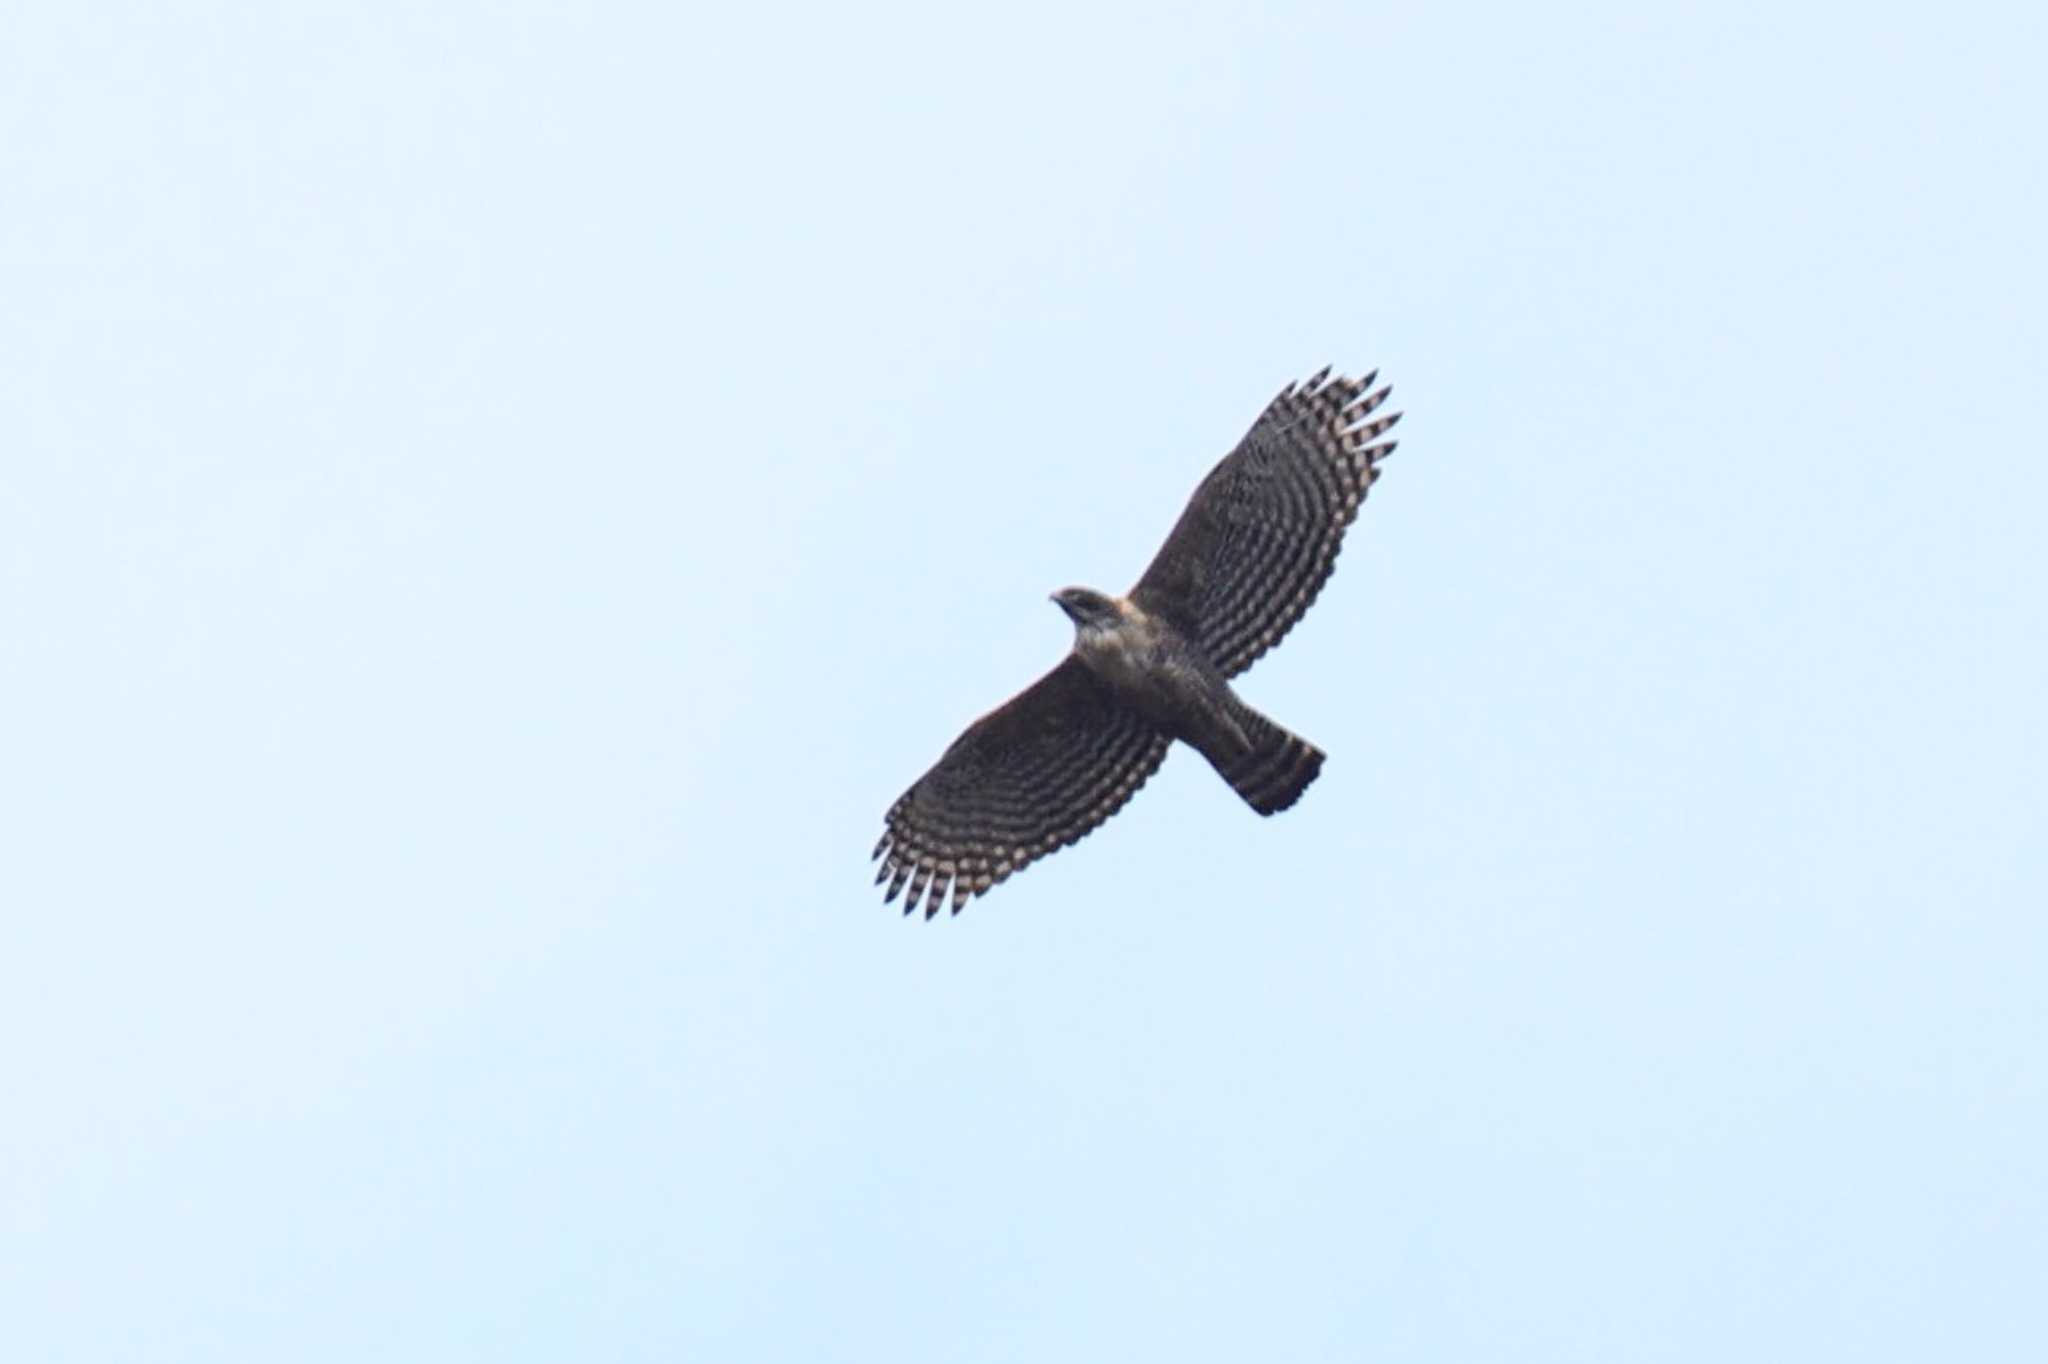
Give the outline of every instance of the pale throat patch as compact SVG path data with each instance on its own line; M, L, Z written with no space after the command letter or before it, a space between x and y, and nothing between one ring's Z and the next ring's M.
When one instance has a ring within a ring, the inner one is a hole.
M1112 623L1086 625L1079 629L1076 650L1098 673L1114 683L1134 687L1147 680L1158 641L1158 625L1146 612L1126 599L1115 599L1120 617Z

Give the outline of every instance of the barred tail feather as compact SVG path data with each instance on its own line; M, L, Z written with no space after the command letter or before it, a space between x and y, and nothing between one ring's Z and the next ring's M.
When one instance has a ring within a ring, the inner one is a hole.
M1325 755L1320 749L1246 707L1233 717L1250 740L1250 746L1225 755L1206 754L1218 772L1256 812L1268 816L1291 807L1319 774Z

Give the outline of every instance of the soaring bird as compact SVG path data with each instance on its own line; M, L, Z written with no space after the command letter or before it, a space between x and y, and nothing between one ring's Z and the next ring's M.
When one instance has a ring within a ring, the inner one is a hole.
M1076 627L1070 655L1037 682L971 725L889 810L875 854L890 902L906 890L905 914L922 904L929 919L950 896L953 912L1017 870L1085 836L1121 808L1158 768L1175 739L1192 746L1262 816L1290 808L1319 773L1325 753L1247 705L1228 683L1281 640L1308 609L1331 574L1345 533L1395 442L1381 440L1401 414L1375 416L1391 389L1373 386L1377 371L1360 379L1332 378L1328 368L1281 391L1198 487L1160 551L1126 597L1073 586L1051 595Z

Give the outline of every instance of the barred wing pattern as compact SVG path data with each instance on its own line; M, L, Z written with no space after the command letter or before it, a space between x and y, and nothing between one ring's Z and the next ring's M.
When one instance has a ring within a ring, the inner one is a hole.
M1330 377L1327 367L1304 383L1290 385L1275 397L1236 448L1218 464L1196 491L1172 533L1131 594L1138 604L1169 619L1198 641L1226 677L1239 674L1280 641L1311 605L1332 572L1343 536L1395 442L1373 443L1399 420L1399 413L1373 419L1391 388L1369 391L1377 371L1357 380Z
M891 808L874 856L883 860L876 882L888 881L887 902L907 888L906 915L923 903L927 919L936 914L951 890L952 912L1029 863L1081 839L1122 807L1163 762L1170 739L1115 701L1086 665L1071 656L1033 685L971 726Z

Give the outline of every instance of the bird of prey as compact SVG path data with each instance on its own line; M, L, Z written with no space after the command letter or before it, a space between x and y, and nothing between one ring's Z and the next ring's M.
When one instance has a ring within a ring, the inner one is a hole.
M1242 702L1228 683L1281 640L1310 606L1331 574L1344 534L1395 442L1380 440L1400 415L1374 416L1390 392L1373 379L1331 378L1328 368L1281 391L1197 489L1160 551L1127 597L1072 586L1052 595L1076 626L1075 642L1067 658L1015 698L973 723L889 810L875 854L890 902L907 888L906 915L922 904L929 920L950 895L953 912L1017 870L1085 836L1121 808L1158 768L1175 739L1194 747L1261 816L1290 808L1319 773L1325 754Z

